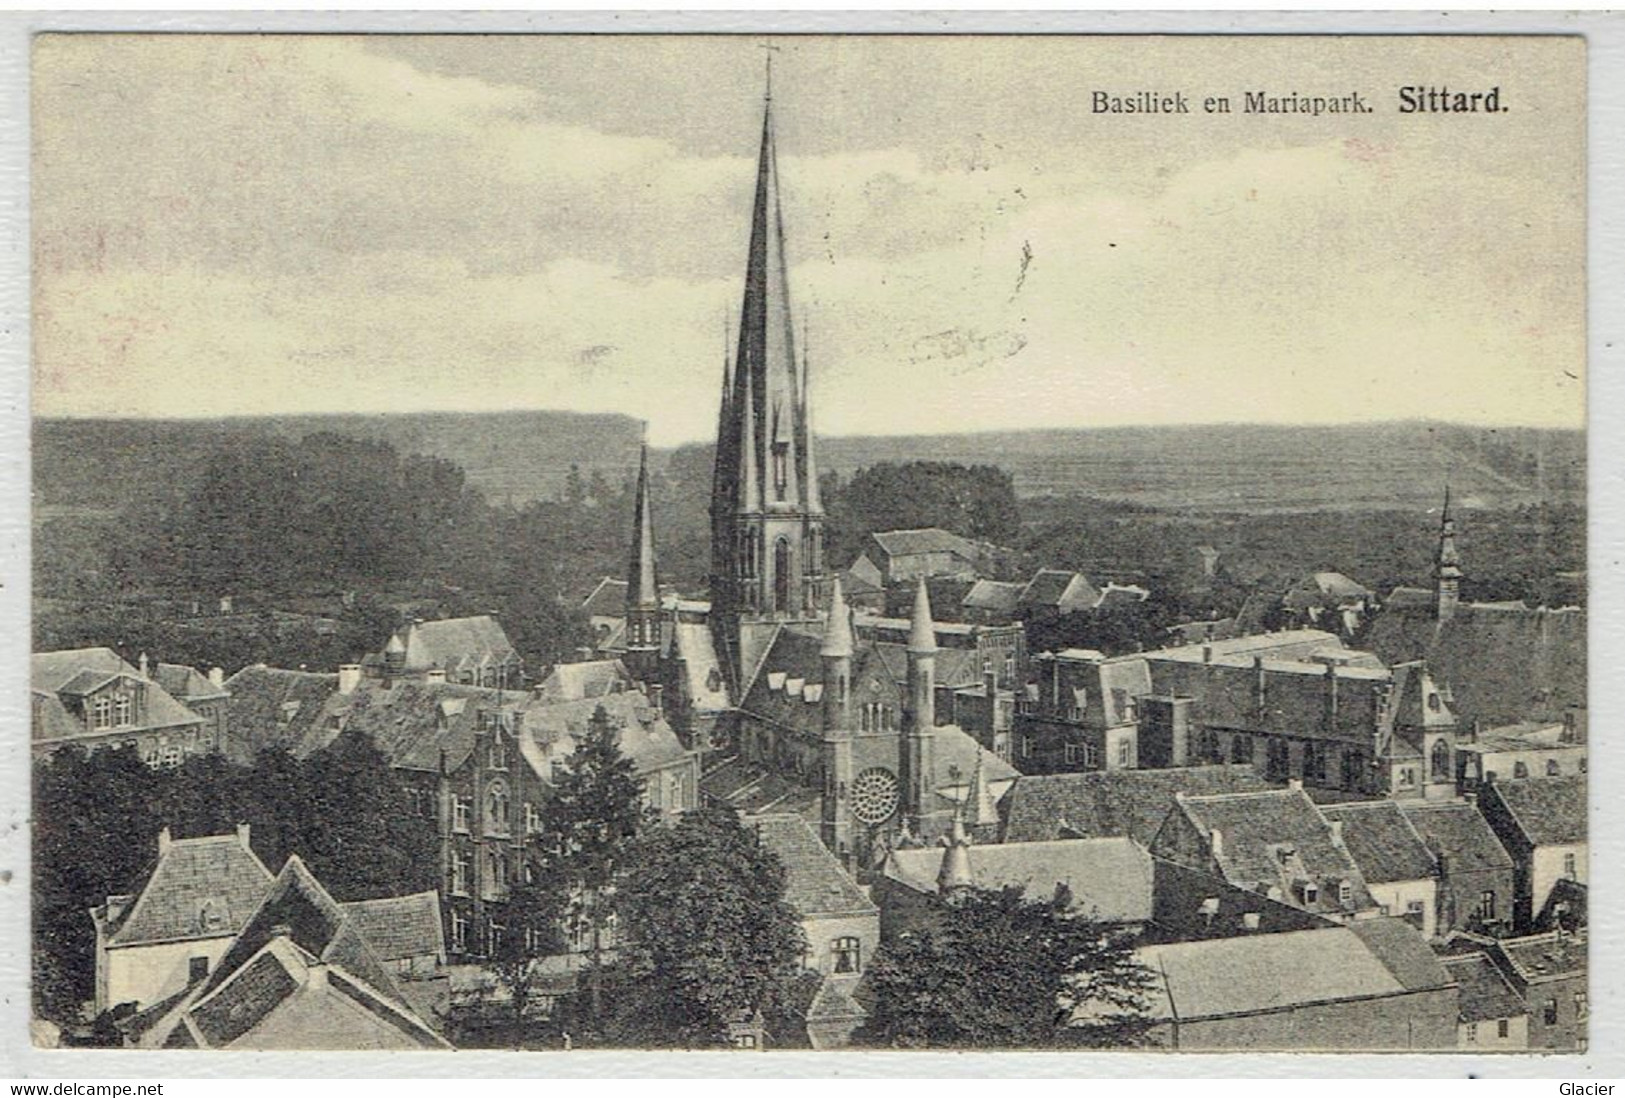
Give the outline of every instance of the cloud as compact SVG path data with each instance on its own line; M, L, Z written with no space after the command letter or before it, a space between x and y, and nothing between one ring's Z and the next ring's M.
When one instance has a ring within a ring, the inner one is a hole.
M950 361L956 373L980 368L998 360L1015 355L1026 345L1026 339L1020 334L1008 331L987 334L951 329L920 338L915 341L910 361L917 364L935 360Z
M560 71L526 81L524 42L477 50L348 38L44 36L35 47L36 408L43 413L185 415L286 411L541 407L623 411L650 419L656 442L703 437L713 428L724 319L737 323L757 130L754 108L700 95L676 45L652 61L624 46L618 81L665 80L694 115L649 128L676 108L653 92L642 107L575 57L603 57L604 43L548 55ZM1491 157L1440 130L1381 130L1353 138L1326 125L1228 130L1085 132L1099 123L1021 108L915 68L860 73L932 88L930 125L905 126L844 96L786 98L779 158L796 308L810 328L819 428L835 433L1242 419L1329 421L1414 416L1573 424L1583 415L1583 225L1575 156ZM874 400L877 378L908 401Z

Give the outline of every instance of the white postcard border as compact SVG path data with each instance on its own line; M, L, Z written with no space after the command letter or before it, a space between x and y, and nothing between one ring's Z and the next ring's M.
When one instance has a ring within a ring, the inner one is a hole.
M0 15L0 412L0 729L0 1067L0 1079L317 1077L477 1079L481 1077L606 1078L816 1077L1281 1078L1511 1078L1592 1080L1625 1077L1625 934L1625 803L1610 787L1625 776L1625 759L1618 741L1625 705L1613 691L1611 670L1625 661L1625 471L1616 440L1625 429L1625 241L1620 179L1625 178L1625 17L1610 13L884 12L325 12L65 12ZM45 31L445 33L629 32L775 33L915 33L1578 34L1588 38L1589 563L1592 769L1592 858L1609 868L1595 876L1591 917L1591 1051L1580 1056L1366 1055L968 1054L847 1052L731 1054L457 1052L245 1054L100 1050L37 1050L28 1045L29 747L26 665L29 646L28 64L30 36Z

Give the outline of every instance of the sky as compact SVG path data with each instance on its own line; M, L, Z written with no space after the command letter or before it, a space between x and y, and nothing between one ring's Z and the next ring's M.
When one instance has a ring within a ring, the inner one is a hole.
M806 330L817 428L832 435L1217 422L1332 423L1429 417L1476 424L1584 425L1584 46L1580 39L594 36L586 37L47 35L35 39L33 110L34 411L39 415L189 417L284 413L539 409L622 412L647 420L656 445L699 440L713 432L727 327L737 328L766 59L770 56L793 306ZM1398 114L1397 88L1413 83L1499 91L1507 111L1492 115ZM1374 113L1312 116L1242 114L1244 91L1364 96ZM1186 94L1191 115L1094 114L1094 92ZM1229 96L1232 114L1205 114L1204 97Z

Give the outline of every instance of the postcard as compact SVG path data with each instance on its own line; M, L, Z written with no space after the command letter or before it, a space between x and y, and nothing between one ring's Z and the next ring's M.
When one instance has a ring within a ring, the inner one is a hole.
M1588 1048L1587 359L1587 38L1582 35L340 34L42 32L31 39L32 499L30 1006L36 1048L548 1052L554 1065L583 1050L1061 1050L1130 1052L1577 1053Z

